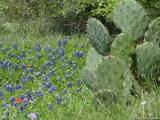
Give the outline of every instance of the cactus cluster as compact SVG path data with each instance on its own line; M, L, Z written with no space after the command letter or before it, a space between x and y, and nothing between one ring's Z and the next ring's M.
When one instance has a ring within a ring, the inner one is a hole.
M82 69L81 76L84 82L87 86L94 94L94 102L98 100L102 100L104 105L107 106L118 101L119 96L124 97L130 96L130 92L133 88L134 85L136 85L135 88L141 88L138 86L144 87L145 83L149 81L153 82L160 77L160 18L156 18L155 20L151 21L143 9L140 4L133 0L121 0L119 4L114 8L113 13L113 21L117 27L121 29L122 33L121 33L114 38L109 34L107 29L103 25L101 22L94 18L89 18L87 25L87 32L89 40L92 45L88 53L86 64L86 66ZM143 85L139 84L142 80L144 83ZM149 24L150 20L152 24Z

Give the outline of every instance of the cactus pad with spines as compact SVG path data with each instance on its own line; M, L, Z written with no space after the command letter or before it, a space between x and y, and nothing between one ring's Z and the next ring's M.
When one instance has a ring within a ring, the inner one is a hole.
M132 51L132 49L134 45L134 41L132 37L129 33L122 33L118 35L113 42L111 48L111 54L117 57L118 57L127 63L130 63L131 61L130 57L129 56Z
M118 101L118 97L117 96L113 91L105 89L101 89L103 90L100 90L94 94L93 100L93 104L97 106L98 105L102 105L106 107L108 107L112 105L115 105Z
M133 78L127 64L120 59L120 58L113 56L112 57L111 55L104 58L97 64L95 72L95 76L97 85L97 89L107 89L111 90L116 93L122 94L123 92L123 95L127 95L129 92L132 85L132 82Z
M160 49L158 45L151 42L147 42L142 44L138 46L137 45L136 52L137 60L137 64L138 74L139 72L141 76L145 78L150 79L158 78L159 75L160 77Z
M148 26L149 20L149 19L146 15L145 11L144 10L141 6L142 5L138 4L135 0L121 0L119 4L114 8L113 13L113 20L116 26L122 30L122 32L124 32L131 33L133 36L134 40L136 40L144 35L145 32Z
M150 23L149 28L145 34L145 41L152 41L156 42L160 47L160 17L157 18L151 22L151 25Z
M102 55L107 55L110 51L110 47L111 41L110 36L108 31L101 22L94 18L90 18L88 19L87 28L87 32L90 42L96 51Z
M96 89L96 82L95 84L96 81L94 77L93 71L88 67L83 67L83 69L81 71L80 77L84 82L88 89L90 89L93 93Z
M96 52L98 51L94 51L96 50L92 47L91 47L88 52L86 60L86 66L91 68L91 70L94 70L96 65L100 59L104 57L104 56L101 55Z

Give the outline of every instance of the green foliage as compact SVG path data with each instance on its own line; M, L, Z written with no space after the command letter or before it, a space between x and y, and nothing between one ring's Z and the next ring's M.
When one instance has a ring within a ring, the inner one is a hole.
M77 12L85 12L83 11L87 12L88 15L92 17L100 18L104 18L104 20L108 21L106 22L111 22L112 18L112 11L114 7L117 3L119 0L97 0L99 1L93 0L83 0L83 2L81 2L79 6L79 11Z
M0 3L0 15L2 15L5 9L6 10L8 7L8 5L7 5L5 0L1 0Z
M149 26L149 28L146 33L145 36L145 41L152 41L156 42L160 47L160 17L158 17L152 21Z
M92 18L91 17L88 21L87 27L87 31L90 42L97 52L103 55L105 55L109 53L110 51L110 47L111 41L110 36L108 30L104 27L102 23L96 19Z
M138 1L140 4L141 2L141 4L145 9L151 18L160 16L160 1L158 0L135 0Z
M134 39L135 40L136 40L141 37L143 37L144 33L148 26L149 20L149 19L146 15L145 11L144 10L136 1L132 0L123 0L114 8L113 13L113 20L116 26L122 30L122 32L127 32L132 34Z

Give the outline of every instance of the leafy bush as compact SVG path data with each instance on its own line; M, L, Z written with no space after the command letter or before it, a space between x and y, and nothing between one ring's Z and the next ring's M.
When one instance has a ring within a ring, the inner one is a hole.
M152 17L156 17L160 16L160 0L136 0L143 5L143 6L147 11L150 15Z
M111 22L112 18L112 11L114 7L117 3L119 0L103 0L99 1L91 0L85 0L84 2L80 3L79 8L80 6L80 12L83 11L88 12L90 16L98 18L96 17L100 18L103 17L106 21Z

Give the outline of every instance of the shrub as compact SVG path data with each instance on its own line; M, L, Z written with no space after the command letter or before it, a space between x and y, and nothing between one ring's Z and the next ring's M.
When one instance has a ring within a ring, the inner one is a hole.
M146 10L149 14L151 17L156 17L160 16L160 0L136 0L140 3L141 3Z

